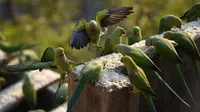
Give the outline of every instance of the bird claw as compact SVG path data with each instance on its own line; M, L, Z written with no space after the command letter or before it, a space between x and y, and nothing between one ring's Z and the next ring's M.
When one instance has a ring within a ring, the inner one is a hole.
M95 46L97 47L96 51L97 51L101 48L103 48L99 46Z

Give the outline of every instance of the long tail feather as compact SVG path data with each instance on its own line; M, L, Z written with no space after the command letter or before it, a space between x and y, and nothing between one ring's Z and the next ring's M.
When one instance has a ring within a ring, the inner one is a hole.
M154 104L152 97L150 95L146 95L144 92L143 94L148 104L151 108L152 112L157 112L157 111Z
M196 104L196 102L189 88L183 75L181 71L180 66L179 64L176 64L176 71L177 77L178 75L181 80L186 90L194 104Z
M199 61L197 60L196 59L195 64L194 62L197 72L196 76L200 84L200 70Z
M85 87L86 83L82 83L78 82L77 86L68 104L68 108L66 112L70 112L73 106L77 100L80 95L82 91Z
M182 101L180 102L183 102L186 106L190 107L190 105L185 101L172 89L162 78L155 70L153 73L153 74L160 82L161 83L167 88L180 100Z

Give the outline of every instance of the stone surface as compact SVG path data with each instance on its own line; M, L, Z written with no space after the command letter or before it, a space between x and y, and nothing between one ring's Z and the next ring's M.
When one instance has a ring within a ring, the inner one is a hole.
M129 94L128 91L130 85L130 81L126 75L126 71L124 65L119 61L122 55L113 53L114 54L107 55L99 58L105 58L109 60L106 65L106 67L102 74L95 83L95 86L88 84L80 96L78 100L74 106L71 112L136 112L138 105L137 99L140 98L139 109L140 112L145 112L149 111L149 107L144 100L143 96L138 97L138 95L133 94ZM195 74L196 74L196 70L192 63L194 61L190 57L183 53L181 53L181 57L186 64L187 65L181 65L181 68L185 78L186 78L188 84L197 101L197 105L191 108L191 109L187 107L169 91L165 88L151 75L151 71L145 71L152 87L157 94L154 100L158 112L198 112L200 109L200 96L199 98L200 90L200 84L197 82ZM153 60L159 68L164 71L161 75L178 94L191 104L191 102L188 96L182 86L180 82L175 76L175 66L165 60ZM200 39L198 38L200 34L200 20L192 22L183 25L181 30L174 28L172 30L186 31L195 39L198 46L200 49ZM70 72L68 79L69 88L68 89L69 99L70 99L77 83L73 80L78 76L81 69L85 65L81 65L76 68ZM141 49L150 57L154 57L156 53L153 47L149 47L145 46L145 40L144 40L132 45ZM158 35L154 35L149 38L160 37L164 36L162 34Z
M9 110L15 107L23 98L22 88L23 80L20 80L20 81L8 87L0 92L0 112L4 112ZM41 72L40 72L37 70L32 71L28 72L28 74L30 78L34 84L35 89L38 90L47 86L55 82L59 79L60 75L57 73L47 69L45 69Z

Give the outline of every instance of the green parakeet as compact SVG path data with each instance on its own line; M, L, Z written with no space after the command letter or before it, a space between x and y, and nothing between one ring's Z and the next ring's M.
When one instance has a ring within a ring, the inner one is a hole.
M56 91L56 95L60 87L64 81L65 80L65 76L69 70L70 69L78 65L77 63L70 60L66 58L63 48L59 47L54 50L52 50L54 49L50 47L46 49L42 56L41 62L37 62L30 64L21 64L9 66L5 66L3 69L10 72L22 72L30 70L34 70L39 69L40 71L44 68L48 67L52 67L56 66L58 70L61 74L60 80L59 83L58 90Z
M37 103L37 91L35 89L33 84L29 78L27 74L24 74L24 82L22 88L24 96L25 99L30 107L31 108L35 108L35 107Z
M178 48L188 54L193 58L196 59L195 65L197 69L198 72L197 77L200 83L200 77L199 62L198 62L200 59L200 54L198 49L194 41L190 35L188 33L184 32L177 32L169 31L164 33L164 38L166 38L174 41L178 43Z
M146 76L144 72L141 68L137 66L135 62L134 62L130 56L123 56L121 60L121 62L125 64L126 68L127 68L128 76L130 79L131 84L133 84L134 93L135 92L141 92L144 96L145 97L147 102L151 108L152 110L152 112L156 112L156 109L152 99L152 96L155 96L155 94L150 85Z
M159 26L159 34L163 33L161 32L172 30L170 29L174 27L181 28L182 22L182 21L179 17L172 15L168 15L166 16L162 18L161 18Z
M157 54L164 59L168 60L176 64L176 71L179 70L180 70L179 64L183 62L179 56L170 40L163 38L148 38L146 41L146 45L150 46L154 46ZM195 101L193 96L188 86L182 73L180 72L182 71L178 71L177 74L177 75L181 80L183 84L194 104L196 104L196 101ZM175 45L178 46L178 45L179 44Z
M142 36L140 27L138 26L134 26L130 34L129 36L128 34L128 45L133 45L133 44L142 40Z
M161 71L153 62L143 51L138 48L133 47L123 44L118 44L117 46L116 44L115 52L118 52L122 54L123 55L127 55L131 57L137 64L139 66L142 68L146 68L154 71L158 71L161 72Z
M144 69L148 69L153 71L153 73L154 77L155 77L166 87L175 95L185 104L190 107L175 91L164 81L156 71L162 72L161 71L145 53L138 48L136 48L126 45L122 44L118 44L116 47L116 52L118 52L122 54L123 55L127 55L131 57L138 66Z
M120 27L116 27L109 38L106 40L104 49L101 55L101 56L109 54L114 52L115 48L115 47L117 44L121 44L122 42L122 38L121 37L124 33L126 36L126 32L124 28Z
M80 72L80 76L79 81L71 98L69 101L67 111L65 112L70 112L73 106L76 102L81 93L85 87L87 83L92 83L98 78L106 63L107 62L106 59L99 59L101 60L97 60L89 62L84 66Z
M195 4L192 8L185 12L185 14L181 17L179 18L182 19L186 19L188 23L189 22L197 20L197 18L200 18L200 3L196 3L198 4Z
M76 25L73 31L72 36L70 40L69 46L72 48L79 49L86 47L89 43L89 49L92 47L97 47L97 51L100 47L99 44L101 35L105 34L107 31L106 27L110 26L108 25L113 25L118 23L132 13L133 13L133 8L131 7L122 7L118 8L115 8L105 9L101 11L97 12L96 17L96 22L95 20L91 20L88 24L87 21L85 19L81 19Z

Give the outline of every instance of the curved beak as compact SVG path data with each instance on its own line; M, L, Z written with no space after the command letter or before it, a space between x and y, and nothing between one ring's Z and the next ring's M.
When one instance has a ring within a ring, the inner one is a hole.
M65 55L64 52L61 52L60 55L62 57Z
M124 29L122 33L124 35L126 35L126 31Z

